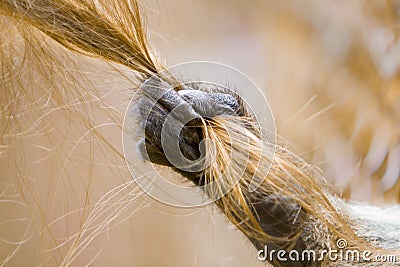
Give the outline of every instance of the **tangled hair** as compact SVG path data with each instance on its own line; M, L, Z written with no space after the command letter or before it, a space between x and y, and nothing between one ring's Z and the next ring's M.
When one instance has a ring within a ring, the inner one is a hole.
M5 148L15 161L17 174L7 170L7 162L3 163L8 175L23 175L18 162L18 146L16 142L18 136L35 134L40 120L49 110L43 110L43 99L37 96L45 95L51 99L52 110L61 107L69 111L68 119L78 121L105 146L102 150L113 151L117 158L123 158L122 154L100 133L94 129L95 122L90 118L90 114L103 113L89 104L93 100L102 98L85 95L85 88L91 82L78 79L74 70L63 68L63 61L69 59L71 52L109 62L137 88L152 76L163 72L166 68L154 54L149 45L137 2L126 0L117 1L101 0L3 0L0 5L1 19L1 70L0 129ZM243 109L239 114L231 115L224 114L212 117L203 116L195 125L202 139L210 139L213 143L206 143L205 156L217 159L199 173L178 172L198 185L215 182L216 186L203 192L212 199L216 199L215 203L230 221L260 250L266 245L274 249L297 250L313 249L318 250L335 248L337 239L345 237L349 242L348 247L360 250L382 251L399 249L399 239L379 239L381 232L374 232L376 225L365 223L366 218L355 214L364 207L346 203L332 193L319 170L304 161L283 144L275 145L275 154L265 155L261 153L263 146L268 146L268 141L261 139L253 117ZM94 238L83 239L83 234L94 229L85 224L80 227L81 233L74 236L71 247L62 258L53 260L66 266L74 261L79 254ZM183 89L178 77L165 75L161 77L164 89L173 88L177 97L182 97L177 92ZM23 110L28 109L42 112L32 123L29 129L22 128ZM263 182L254 192L249 189L254 176ZM294 266L271 257L270 262L276 266ZM187 148L198 154L199 139ZM154 138L154 128L146 129L146 138ZM322 262L298 262L299 266L318 265ZM351 262L323 263L333 265L352 266ZM110 121L121 125L116 115L111 112ZM231 157L231 151L239 151L243 157ZM56 51L52 51L54 41L61 45ZM88 219L95 221L97 214L92 212ZM106 198L122 192L117 189ZM101 201L96 212L105 207ZM75 100L81 101L88 105L77 105ZM149 155L148 160L161 164ZM127 198L125 202L130 203L136 198ZM26 186L21 178L21 191ZM38 76L32 77L33 68ZM270 171L266 174L265 169L270 165ZM398 226L393 226L393 231L399 230ZM157 152L162 154L162 149L156 148ZM228 191L223 197L219 197L224 191ZM42 127L43 135L47 128Z

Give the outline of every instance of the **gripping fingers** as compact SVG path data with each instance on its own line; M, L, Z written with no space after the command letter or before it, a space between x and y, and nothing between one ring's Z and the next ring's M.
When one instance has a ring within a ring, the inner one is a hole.
M173 116L178 121L184 124L195 118L199 118L200 116L191 106L191 105L184 100L173 88L173 87L165 82L161 81L158 77L152 77L144 82L141 88L143 95L149 99L152 103L154 105L158 104L162 106L165 111Z

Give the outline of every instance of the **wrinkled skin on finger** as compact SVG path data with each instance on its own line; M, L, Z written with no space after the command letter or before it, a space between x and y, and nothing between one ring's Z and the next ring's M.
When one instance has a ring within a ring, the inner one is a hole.
M139 151L144 158L156 164L166 166L173 168L197 185L203 185L202 177L204 175L198 166L194 166L193 170L181 169L174 165L166 156L167 149L174 149L169 146L175 138L179 140L179 149L185 159L192 161L200 160L201 154L201 148L203 119L211 119L217 116L236 116L244 114L237 95L227 89L215 88L211 90L204 91L196 89L194 84L185 85L181 90L177 90L172 86L156 77L152 77L143 83L141 90L142 95L138 103L140 118L140 127L143 132L145 137L140 140L138 145Z

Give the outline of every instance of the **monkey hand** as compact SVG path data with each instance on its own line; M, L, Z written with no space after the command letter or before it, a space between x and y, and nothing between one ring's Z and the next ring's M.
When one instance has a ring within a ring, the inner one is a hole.
M169 84L156 77L152 77L144 82L141 88L142 96L138 103L141 122L140 126L144 133L144 137L138 144L139 151L143 158L159 165L170 166L191 180L198 184L200 183L204 161L202 155L203 151L201 143L203 139L202 128L204 119L210 119L217 116L235 116L240 109L239 101L233 96L225 92L196 90L192 88L184 86L182 90L177 91Z

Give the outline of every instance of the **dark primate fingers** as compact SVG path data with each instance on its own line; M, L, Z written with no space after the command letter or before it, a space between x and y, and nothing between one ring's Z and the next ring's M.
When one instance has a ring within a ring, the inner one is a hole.
M189 103L188 103L181 97L177 93L172 86L165 82L164 82L157 77L153 76L142 84L141 90L144 96L151 100L153 105L158 104L162 106L165 111L173 116L180 122L186 124L187 122L200 117L198 113L196 113Z
M239 107L238 103L234 97L228 94L218 93L207 93L202 91L196 90L181 90L177 92L182 98L190 104L196 112L198 112L201 116L211 118L222 115L235 115Z
M162 161L164 166L167 160L165 154L174 147L172 142L173 138L179 138L179 147L184 157L190 160L198 160L201 154L199 149L199 145L203 137L201 129L202 124L201 117L208 118L224 115L234 115L239 108L239 103L233 96L223 93L207 92L185 88L184 90L176 91L169 84L154 76L144 82L141 88L143 95L138 103L140 113L142 120L141 127L145 134L146 139L141 146L140 151L146 148L148 154L155 153L155 156L144 156L154 163ZM160 153L164 153L164 158L160 159Z
M144 159L152 162L159 165L167 166L171 166L169 162L162 151L156 146L152 145L148 140L142 139L138 142L138 147L139 151Z

